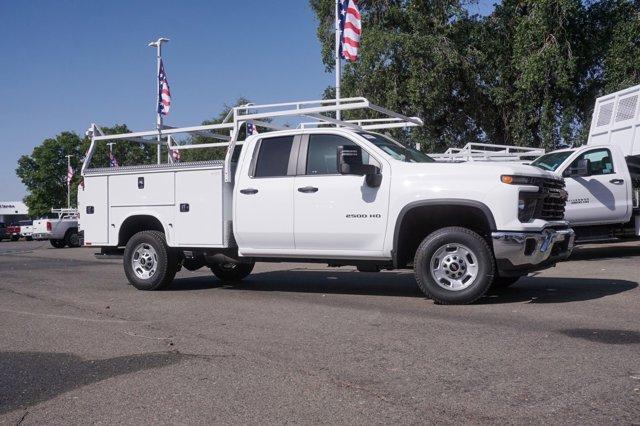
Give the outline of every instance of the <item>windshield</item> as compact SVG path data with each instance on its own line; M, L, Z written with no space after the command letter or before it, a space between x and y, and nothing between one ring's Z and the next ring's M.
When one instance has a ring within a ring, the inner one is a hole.
M415 149L407 147L397 142L390 138L377 133L363 132L357 133L366 139L382 150L393 158L400 161L414 163L419 163L434 162L435 160L423 153Z
M553 152L542 156L537 159L530 164L544 170L551 171L555 171L574 151L562 151L560 152Z

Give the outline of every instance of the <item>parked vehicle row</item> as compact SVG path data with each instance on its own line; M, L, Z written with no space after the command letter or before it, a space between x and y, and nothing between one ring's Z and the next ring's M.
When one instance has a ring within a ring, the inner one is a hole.
M102 135L97 125L91 128L92 142L82 170L85 184L78 192L85 246L114 250L124 246L124 271L130 283L140 290L155 290L168 286L181 266L193 270L207 266L223 281L241 280L251 272L256 261L298 261L357 266L361 271L412 268L419 288L439 303L470 303L483 295L492 286L507 286L531 271L547 268L571 255L575 235L563 218L567 196L562 177L536 167L517 164L474 163L454 164L438 163L426 155L373 131L391 127L387 118L378 124L338 121L321 113L360 110L381 113L396 121L394 127L422 125L419 119L398 114L374 105L364 98L331 100L237 107L223 124L172 129L116 135ZM110 168L90 168L90 163L96 144L112 140L157 144L157 137L171 145L171 134L207 133L225 143L173 146L173 150L221 146L227 149L225 161L165 164ZM337 127L328 127L276 130L250 136L243 142L236 141L240 127L255 120L269 126L269 119L288 116L313 117ZM522 209L533 198L541 208ZM219 133L230 129L230 135Z
M32 238L36 240L48 240L52 246L56 248L73 247L81 247L80 239L78 231L78 213L77 209L52 209L52 212L59 216L55 219L46 218L33 221L32 232Z
M23 220L13 224L7 225L4 223L0 223L0 242L4 239L8 239L12 241L18 241L21 237L28 241L32 240L32 220Z

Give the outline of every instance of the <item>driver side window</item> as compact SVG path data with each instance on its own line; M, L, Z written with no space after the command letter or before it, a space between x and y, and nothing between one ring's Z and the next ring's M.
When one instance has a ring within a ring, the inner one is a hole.
M613 163L611 153L608 149L598 149L586 152L574 160L570 167L577 167L579 161L584 159L589 160L589 175L593 176L600 175L605 175L614 173Z
M339 135L327 134L310 134L308 143L306 165L306 175L317 175L338 174L337 165L337 148L340 146L355 146L356 144L350 140ZM362 154L363 164L373 164L378 166L377 162L363 149Z

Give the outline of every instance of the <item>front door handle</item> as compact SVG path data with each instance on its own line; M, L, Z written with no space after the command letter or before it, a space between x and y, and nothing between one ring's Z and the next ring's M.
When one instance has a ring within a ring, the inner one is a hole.
M240 193L244 194L251 195L258 193L258 190L256 189L250 188L246 188L248 189L244 189L240 190Z
M619 185L624 183L624 180L622 179L612 179L611 178L610 183L614 184Z
M298 191L302 193L314 193L318 191L318 188L310 186L306 186L308 187L304 187L298 188Z

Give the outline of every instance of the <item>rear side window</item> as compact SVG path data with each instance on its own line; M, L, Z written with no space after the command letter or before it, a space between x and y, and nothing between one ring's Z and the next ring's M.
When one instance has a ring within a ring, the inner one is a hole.
M294 137L292 136L285 136L281 137L267 138L261 140L258 154L253 175L253 177L269 177L286 176Z

